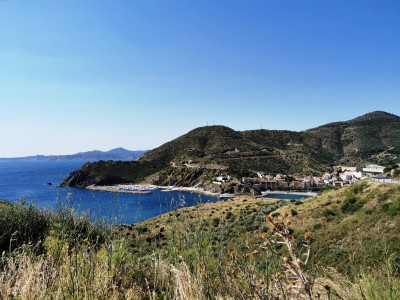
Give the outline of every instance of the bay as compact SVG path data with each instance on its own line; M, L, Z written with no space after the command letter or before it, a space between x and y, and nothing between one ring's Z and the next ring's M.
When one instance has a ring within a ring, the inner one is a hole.
M142 221L184 206L193 206L201 203L221 201L219 198L186 191L174 191L164 192L159 189L152 190L152 194L128 194L93 191L77 188L62 188L58 186L68 174L83 165L85 161L0 161L0 200L16 202L22 197L43 209L54 209L59 201L66 202L76 210L88 212L93 219L106 219L110 222L118 224L133 223ZM305 196L282 194L268 195L268 198L291 199L301 199Z
M94 218L105 218L110 222L119 224L139 222L184 206L191 206L206 202L214 202L219 200L218 198L189 192L179 191L162 192L158 189L153 190L152 194L128 194L93 191L77 188L62 188L58 186L69 173L83 165L84 161L0 161L0 199L12 202L16 202L22 197L43 209L54 209L58 201L67 201L78 211L87 211Z

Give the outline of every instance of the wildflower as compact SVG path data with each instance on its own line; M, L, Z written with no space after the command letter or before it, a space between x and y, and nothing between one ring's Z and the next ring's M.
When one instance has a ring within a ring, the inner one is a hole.
M284 218L286 218L289 214L286 210L283 215Z
M263 244L264 247L268 247L269 245L269 244L266 240Z
M270 229L272 230L270 231L276 231L276 229L275 225L271 225Z
M293 285L295 285L295 281L292 279L291 281L290 279L290 284Z
M266 216L266 221L268 222L272 222L272 217L269 215Z
M310 240L311 237L309 233L307 231L304 235L304 236L306 240Z
M288 263L289 262L289 258L285 256L284 258L283 256L283 261L284 263Z
M286 220L285 224L288 226L292 225L291 224L291 221L290 220Z
M260 236L264 239L268 238L267 237L267 234L265 233L264 233Z

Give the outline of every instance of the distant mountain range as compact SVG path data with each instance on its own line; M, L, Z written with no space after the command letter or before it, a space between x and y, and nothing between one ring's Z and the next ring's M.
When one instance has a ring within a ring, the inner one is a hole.
M257 171L273 174L305 175L322 174L334 165L348 165L360 167L367 163L376 163L387 165L400 162L400 117L386 112L376 111L348 121L331 123L305 131L265 130L236 131L224 126L209 126L197 128L161 146L146 153L137 162L102 162L87 164L67 177L63 184L67 186L79 186L83 187L93 184L103 185L126 182L138 182L142 181L162 185L202 186L212 181L215 174L225 172L239 179Z
M139 159L147 150L130 151L123 148L116 148L109 151L103 151L97 150L85 152L82 152L70 155L48 155L50 156L40 155L23 157L7 158L0 158L0 160L5 161L23 160L26 161L70 161L74 160L92 162L101 160L105 160L130 161Z

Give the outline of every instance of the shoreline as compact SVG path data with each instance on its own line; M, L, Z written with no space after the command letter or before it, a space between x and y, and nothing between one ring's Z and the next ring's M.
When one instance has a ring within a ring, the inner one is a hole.
M138 194L151 194L153 190L157 189L161 191L161 192L180 191L197 193L209 196L220 198L233 198L243 196L243 195L228 194L224 194L219 192L214 192L197 187L187 187L165 186L160 186L148 184L117 184L119 185L105 186L100 186L90 185L85 189L96 191L110 192L115 193ZM261 192L263 193L256 198L263 197L268 198L268 195L276 195L274 194L289 195L308 196L310 197L318 195L314 192L300 192L292 191L288 192L282 191L269 191L267 192Z
M160 186L156 188L158 188L163 192L176 191L180 191L193 192L203 194L209 196L219 197L222 194L220 193L214 192L206 190L201 188L195 187L185 187L167 186Z
M313 192L298 192L292 191L288 192L282 191L270 191L266 192L262 192L262 196L268 196L270 194L281 194L286 195L284 194L291 195L298 195L303 196L301 195L308 196L315 196L319 193Z
M205 190L201 188L191 187L186 187L164 186L160 186L148 184L117 184L119 185L105 186L100 186L90 185L84 189L95 191L99 191L116 193L137 194L151 194L153 190L157 189L163 192L177 191L181 191L192 192L206 195L208 196L219 197L220 193L213 192Z

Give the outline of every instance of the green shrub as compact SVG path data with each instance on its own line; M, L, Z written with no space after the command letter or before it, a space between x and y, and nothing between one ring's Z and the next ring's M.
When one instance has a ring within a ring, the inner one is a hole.
M35 244L43 239L50 226L50 214L39 210L31 203L29 203L22 197L18 203L12 203L0 204L0 253L8 250L12 250L21 246L24 244L31 243Z
M214 227L218 227L220 223L220 219L218 218L214 218L212 222L212 223Z
M226 219L228 220L229 219L234 220L235 219L235 215L230 211L228 211L226 215Z
M360 191L360 187L358 185L350 188L348 193L346 194L344 203L343 203L341 207L341 211L344 213L352 213L359 210L363 205L366 201L367 200L357 197L355 194Z

